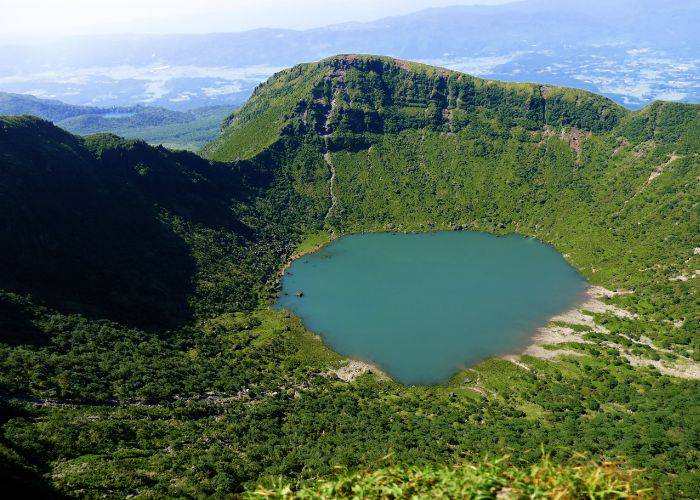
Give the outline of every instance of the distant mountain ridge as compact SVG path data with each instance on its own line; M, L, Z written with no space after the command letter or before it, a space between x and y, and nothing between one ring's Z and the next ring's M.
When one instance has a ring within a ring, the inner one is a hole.
M629 107L640 108L658 98L691 102L700 102L700 69L696 61L700 40L700 8L698 2L676 0L665 2L624 0L612 2L597 0L583 3L571 1L531 0L493 6L460 6L437 8L365 23L350 23L306 30L260 29L245 32L177 35L114 35L41 40L13 40L0 43L0 90L32 92L38 89L71 103L103 102L124 105L138 100L181 110L212 104L242 104L256 85L276 71L302 61L314 61L339 53L376 53L433 64L504 81L532 81L583 88L608 96ZM72 75L79 69L85 76L85 84L57 84L55 75ZM111 72L114 67L130 70Z
M593 0L584 4L551 0L529 0L493 6L473 5L427 9L415 13L368 22L349 23L305 30L264 28L244 32L174 35L109 35L97 37L80 36L56 41L52 47L43 47L40 54L31 50L32 44L19 41L12 44L13 51L0 55L0 75L12 68L30 68L40 64L52 67L69 66L78 67L108 65L146 65L158 60L161 64L241 67L262 64L288 65L304 60L316 60L337 53L378 53L411 59L436 58L448 53L471 52L489 54L497 45L498 51L523 49L533 44L541 47L614 43L649 44L663 49L694 54L700 41L696 23L700 16L700 6L695 2L676 0L667 2L624 0L613 2Z
M53 122L57 125L75 134L83 135L104 132L111 132L128 138L141 138L151 143L164 143L171 146L189 149L197 149L217 136L223 118L231 112L233 106L214 106L185 111L176 111L160 107L140 105L105 107L71 105L54 99L42 99L28 95L0 92L0 115L33 115Z

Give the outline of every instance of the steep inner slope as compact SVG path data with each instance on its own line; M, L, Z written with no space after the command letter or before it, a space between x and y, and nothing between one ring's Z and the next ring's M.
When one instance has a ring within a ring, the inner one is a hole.
M541 444L562 462L579 452L646 468L640 475L670 496L692 496L697 489L697 381L663 375L657 370L698 356L698 199L700 106L659 103L634 113L590 93L533 84L505 84L406 62L372 56L342 56L284 71L259 87L248 104L229 117L221 137L204 150L209 160L107 135L78 138L30 116L0 119L0 222L0 400L2 459L72 495L225 495L282 477L294 481L334 474L336 466L384 468L388 456L398 464L450 463L511 452L519 464L537 462ZM355 378L342 358L329 351L292 316L269 310L279 269L305 235L383 230L471 229L529 234L552 244L594 284L633 291L608 300L629 312L624 318L601 310L591 314L596 323L569 328L567 355L551 361L525 356L517 364L494 359L457 375L447 386L409 388L370 376Z
M639 112L629 112L607 99L587 92L532 84L510 84L482 80L446 70L384 58L341 55L317 64L299 66L277 75L257 90L247 105L231 116L221 138L204 150L208 157L220 160L253 157L270 145L287 144L291 137L311 145L309 159L318 162L322 153L335 171L332 182L335 205L324 227L341 233L368 230L472 229L533 235L555 246L590 281L613 288L644 289L645 293L629 294L624 301L634 312L651 311L660 319L680 320L690 312L676 306L689 291L671 277L691 275L698 266L697 178L700 143L700 106L659 102Z

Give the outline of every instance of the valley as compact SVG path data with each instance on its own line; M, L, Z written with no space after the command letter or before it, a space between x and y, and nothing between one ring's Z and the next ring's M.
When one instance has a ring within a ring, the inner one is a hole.
M587 4L549 0L530 0L496 5L452 5L362 22L334 24L328 19L311 29L263 29L230 33L232 24L208 34L128 34L78 35L64 38L18 37L0 41L0 87L7 91L61 100L73 104L112 107L139 103L182 111L218 105L241 106L257 85L284 68L300 62L314 61L343 52L383 54L447 68L488 79L518 82L526 81L583 88L606 96L627 107L638 110L657 100L696 102L700 96L697 21L700 10L696 2L668 0L661 6L657 0L590 0Z
M438 481L456 480L474 469L495 472L486 488L494 496L512 483L525 492L542 477L565 477L571 492L589 482L574 471L590 471L626 492L648 491L657 497L692 498L698 491L698 316L698 211L700 164L700 105L658 101L635 112L597 94L549 85L501 82L389 57L347 54L293 67L275 74L225 120L220 136L195 155L105 134L77 137L46 121L26 116L0 118L0 289L0 405L2 429L0 453L16 484L40 484L57 494L86 497L251 495L290 491L334 491L347 475L351 484L380 483L387 473L409 485L422 470ZM593 286L586 302L543 325L533 344L507 359L495 356L460 371L444 384L405 386L332 351L292 313L271 308L280 296L280 271L291 258L319 248L335 237L356 233L470 231L531 237L549 245Z
M0 115L30 115L52 121L58 126L75 134L85 135L103 132L109 132L128 138L140 138L153 145L162 145L176 149L197 150L215 138L219 132L221 123L234 107L227 105L198 108L186 111L177 111L158 107L139 105L109 107L70 105L60 101L36 98L32 96L0 92Z

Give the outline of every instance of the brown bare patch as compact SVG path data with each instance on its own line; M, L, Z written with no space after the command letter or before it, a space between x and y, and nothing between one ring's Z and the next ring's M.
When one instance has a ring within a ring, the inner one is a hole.
M580 156L583 141L591 137L592 133L587 131L583 131L575 127L573 127L567 131L562 128L561 139L568 143L572 151L576 152L577 156Z
M338 368L328 372L327 375L336 377L345 382L351 382L360 376L366 374L372 374L381 380L390 380L390 378L376 366L369 363L357 360L350 360Z

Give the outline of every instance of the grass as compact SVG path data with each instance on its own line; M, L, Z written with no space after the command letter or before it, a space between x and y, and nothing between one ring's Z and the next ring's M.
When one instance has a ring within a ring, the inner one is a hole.
M297 246L294 253L296 255L303 255L314 251L320 247L326 245L332 240L332 236L328 232L322 231L308 233Z
M279 484L268 487L261 486L246 495L250 498L379 498L383 499L436 497L457 498L488 498L511 499L529 498L580 499L615 499L650 498L653 490L641 488L636 481L636 471L624 469L611 462L590 462L575 466L561 466L553 463L548 455L544 455L540 462L526 467L519 467L508 464L509 457L484 461L480 463L451 466L416 467L392 466L374 471L347 472L332 479L317 480L297 487L287 484Z

